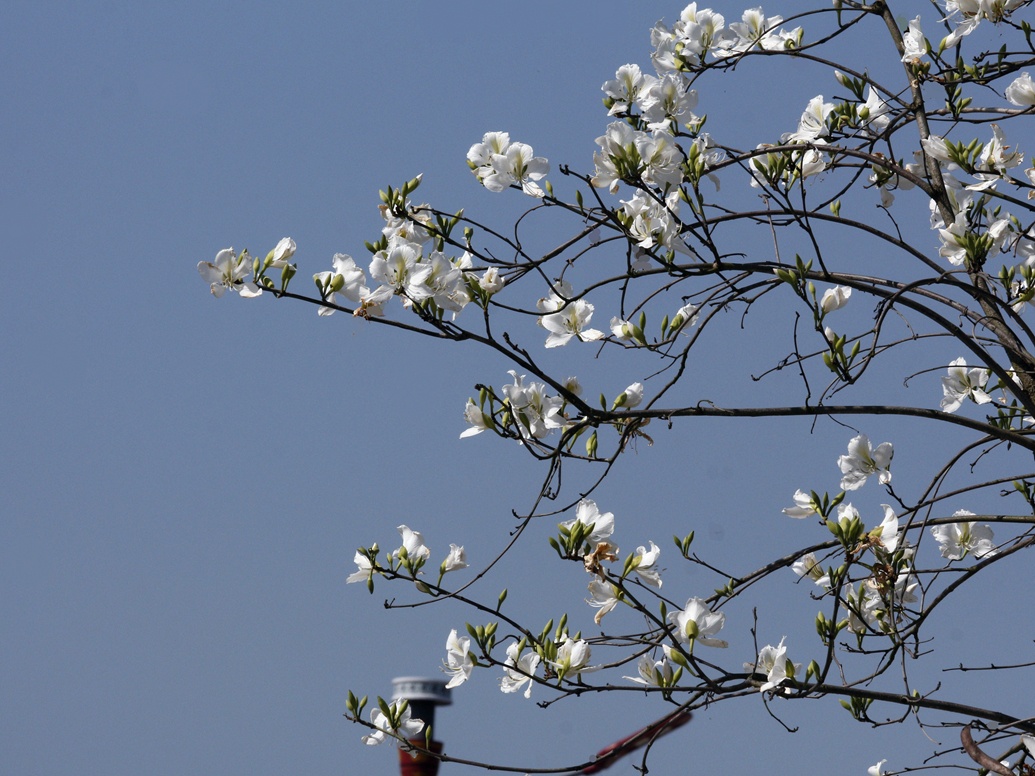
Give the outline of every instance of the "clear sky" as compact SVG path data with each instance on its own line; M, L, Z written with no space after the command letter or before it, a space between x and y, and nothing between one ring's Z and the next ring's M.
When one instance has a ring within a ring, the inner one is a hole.
M341 315L319 320L311 307L265 299L211 298L194 267L228 245L263 253L288 234L298 242L299 290L340 251L365 259L363 243L380 233L377 190L424 172L423 199L504 225L521 198L485 193L466 170L466 149L487 130L506 130L552 160L590 169L595 139L607 124L599 86L627 61L649 65L649 27L679 14L681 4L594 2L500 4L464 1L447 3L9 3L0 30L0 210L6 229L0 349L0 771L21 776L396 773L395 752L360 744L361 729L344 721L345 692L388 695L393 675L437 675L448 631L469 618L461 609L384 610L383 599L409 592L382 585L373 596L344 582L359 544L394 545L400 522L422 531L437 558L461 542L475 565L500 550L513 523L509 510L528 508L540 472L519 448L482 437L461 441L463 405L475 382L506 383L506 362L471 348L434 346ZM653 539L663 546L675 598L707 594L721 582L676 564L669 536L694 530L714 556L742 571L818 538L778 514L808 471L821 471L835 490L834 461L853 431L762 420L751 425L678 427L630 456L597 500L617 516L623 547ZM721 705L658 745L651 773L768 772L773 762L857 774L880 758L908 757L930 746L917 729L869 731L829 700L784 710L793 736L768 717L761 702ZM454 693L454 706L441 712L436 735L453 755L540 767L577 761L663 713L636 694L563 702L546 710L498 691L495 673L484 672ZM484 582L485 597L509 585L515 610L540 623L560 613L542 600L565 606L587 633L593 626L582 575L551 560L546 527ZM709 109L788 131L811 96L834 89L755 73L735 87L716 82ZM816 607L792 585L768 597L761 642L811 630ZM729 615L745 660L753 660L749 610ZM965 645L981 635L965 617L943 625L951 643ZM609 394L639 378L595 368ZM863 429L879 442L900 430L901 422L873 421ZM745 101L773 91L780 97L759 115ZM920 451L901 451L901 470L924 464ZM722 359L694 378L704 386L722 373ZM872 513L882 496L876 490L858 498ZM752 353L741 338L732 353Z

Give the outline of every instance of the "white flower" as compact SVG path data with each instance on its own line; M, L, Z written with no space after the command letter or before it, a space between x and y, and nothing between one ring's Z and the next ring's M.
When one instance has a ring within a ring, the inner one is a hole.
M596 341L605 335L599 330L586 328L592 317L594 310L594 306L584 300L580 299L570 303L560 311L544 316L540 319L541 325L550 332L545 343L545 347L552 348L565 345L574 336L581 341Z
M473 400L469 398L465 408L464 415L466 422L471 426L460 434L460 438L465 438L476 435L488 429L493 428L491 418L487 418L478 405L475 404Z
M644 119L648 121L648 129L670 129L673 121L676 125L684 125L699 120L692 112L697 103L698 91L687 88L687 82L683 74L665 73L658 78L651 76L644 76L646 87L640 93L640 102Z
M260 296L262 291L255 282L244 280L254 272L251 259L247 251L243 251L240 255L236 255L233 248L227 248L218 252L213 262L199 262L197 268L204 281L209 283L211 293L218 298L222 296L226 290L238 291L243 298L250 298Z
M637 547L636 554L632 561L632 569L645 584L658 588L662 588L662 582L657 564L660 553L660 549L650 540L650 550L643 546Z
M645 686L664 687L670 687L674 684L676 677L672 664L665 658L659 661L655 661L645 654L640 657L637 667L639 677L624 676L624 678Z
M499 273L499 269L495 267L489 267L478 281L479 285L487 294L494 294L501 290L505 283L505 278Z
M569 282L557 278L553 283L549 295L538 300L536 304L537 310L541 313L553 313L558 311L565 307L574 296L573 288Z
M871 450L870 443L866 435L860 435L853 438L848 445L848 454L839 457L838 464L843 475L840 486L844 490L857 490L864 484L870 475L877 474L880 484L886 484L892 480L889 468L893 455L893 448L891 443L886 442Z
M594 621L598 626L605 615L616 607L619 602L618 591L615 585L595 577L589 584L588 588L591 598L585 599L588 604L598 610L594 617Z
M289 259L294 255L297 247L295 241L289 237L285 237L280 240L272 252L272 258L269 266L277 268L282 268L287 265Z
M967 250L969 226L966 211L959 211L956 216L952 225L948 227L939 229L939 238L942 244L938 253L954 265L958 266L963 264L967 256Z
M563 402L559 396L546 396L546 386L542 383L524 383L524 375L518 376L514 370L510 370L514 383L503 387L503 391L519 432L523 438L543 439L552 429L560 428L563 424L564 418L561 412Z
M557 648L556 659L548 662L555 671L560 679L567 675L588 671L587 666L592 652L587 642L582 639L574 640L570 637L566 637L565 641Z
M818 562L814 554L810 552L804 555L792 564L791 569L800 577L808 577L818 586L830 589L830 577L823 569Z
M563 383L565 389L572 394L576 396L581 396L583 389L580 382L576 376L569 376Z
M589 533L584 540L594 546L599 543L604 541L612 535L614 530L614 517L612 512L601 513L595 501L588 499L582 499L576 507L576 517L559 525L570 531L578 523L589 529Z
M630 385L615 399L612 409L616 409L622 407L629 409L635 408L642 402L644 387L642 383L635 382Z
M683 611L669 613L669 620L675 626L677 638L682 642L690 645L691 649L695 643L708 646L725 648L729 645L726 641L713 638L723 627L725 620L725 613L714 613L708 609L706 602L702 599L695 597L689 600Z
M628 321L613 316L610 322L610 328L614 336L618 339L624 341L629 341L634 339L635 331L635 325Z
M886 758L882 760L867 769L868 776L884 776L883 764L887 762Z
M1021 740L1022 744L1026 749L1029 755L1033 758L1035 758L1035 736L1022 735Z
M800 119L797 131L781 137L781 143L812 142L828 134L825 121L834 108L833 103L824 103L822 95L816 95L808 104Z
M969 398L979 405L988 403L993 399L983 390L989 378L989 370L975 367L968 370L965 359L961 357L951 362L948 371L948 375L942 378L942 387L944 396L941 402L941 407L943 411L950 413L957 411L965 400Z
M1005 96L1008 101L1015 105L1022 107L1035 105L1035 84L1028 73L1024 72L1009 85L1005 91Z
M927 55L927 44L920 26L920 15L909 22L908 28L903 35L903 45L904 51L901 61L907 63L919 63L920 59Z
M618 69L615 78L604 83L601 88L613 102L608 114L612 116L630 112L634 104L638 101L640 93L645 81L639 66L634 64L626 64Z
M1005 135L998 124L991 123L993 138L985 144L978 159L978 169L1000 176L1004 175L1006 170L1021 165L1024 160L1024 154L1018 149L1007 145Z
M365 582L370 578L373 572L371 562L367 556L361 552L357 550L354 557L354 561L357 566L357 570L346 579L346 583Z
M447 690L457 686L468 680L476 663L474 655L470 650L470 637L458 637L457 630L453 629L448 636L446 644L447 655L443 665L443 671L451 676L446 686Z
M504 675L500 680L501 691L505 693L513 693L519 691L527 682L528 686L524 693L524 698L530 698L533 683L532 679L541 661L540 656L533 650L523 655L520 654L519 644L515 642L510 644L507 649L508 657L504 665Z
M489 166L494 155L505 153L510 144L510 138L508 132L488 132L483 135L482 142L472 145L467 155L468 162L475 168ZM474 174L478 174L477 168Z
M668 248L673 248L673 241L680 233L667 208L653 199L648 197L641 191L637 191L631 200L621 200L620 219L639 248L648 249L658 245Z
M368 745L377 745L383 743L386 738L386 733L406 739L414 738L424 727L424 721L412 717L408 704L400 713L400 701L394 701L389 708L392 717L386 716L379 707L371 711L371 722L379 729L368 735L363 736L362 741ZM393 725L392 716L396 719Z
M414 531L405 525L401 525L396 528L402 537L402 546L393 552L393 558L396 559L406 558L412 563L426 560L430 554L429 548L425 546L423 537L420 532Z
M782 638L778 646L767 645L760 650L757 663L744 663L745 670L754 673L766 673L767 681L759 688L763 692L774 689L788 678L793 678L800 669L802 664L793 663L786 658L786 648L784 644L785 639Z
M987 525L979 525L972 521L962 521L957 523L935 526L931 528L932 535L939 544L942 557L951 560L960 560L969 553L978 558L996 555L992 529ZM973 516L973 513L966 510L958 510L952 517L962 517Z
M679 308L673 316L670 321L669 327L672 332L679 331L686 327L692 326L698 321L698 308L694 305L688 303Z
M323 296L324 301L336 306L343 306L338 298L339 294L349 301L359 303L362 298L369 295L370 291L365 285L366 279L365 274L362 269L357 266L351 256L339 253L334 255L332 262L333 270L316 273L314 279ZM318 311L319 316L328 316L336 312L333 307L321 306Z
M866 100L859 110L860 117L865 123L872 133L878 134L884 131L889 123L889 119L887 115L892 109L891 105L883 99L880 94L872 85L867 85L867 91Z
M782 512L788 516L797 519L802 519L818 513L811 495L799 489L793 494L793 499L796 504L792 507L783 509Z
M432 273L431 263L420 263L420 246L414 243L400 241L395 243L390 243L387 249L374 253L369 268L371 279L381 283L386 292L390 289L392 293L406 295L408 304L411 301L421 301L431 296L431 292L424 283Z
M899 530L899 524L897 516L891 507L884 503L882 506L885 512L885 516L880 525L871 532L871 535L879 539L885 550L889 553L894 553L899 546L900 541L902 537Z
M544 178L549 168L547 159L540 157L534 157L533 149L526 144L515 142L506 147L503 151L491 155L487 164L478 167L473 171L487 190L494 192L500 192L512 185L519 185L528 196L543 197L545 192L534 182ZM472 151L478 146L472 146Z
M820 302L820 308L825 313L829 313L842 308L847 304L852 292L851 288L843 286L836 286L825 291Z
M468 567L464 547L454 544L450 544L450 550L446 558L441 565L441 571L443 574Z

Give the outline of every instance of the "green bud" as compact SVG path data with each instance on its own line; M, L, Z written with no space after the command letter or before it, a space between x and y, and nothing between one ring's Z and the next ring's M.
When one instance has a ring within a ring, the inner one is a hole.
M591 458L596 458L598 443L598 438L595 430L588 438L586 442L586 448L587 456Z
M297 271L295 265L287 264L282 268L281 277L281 291L286 291L289 283L296 273Z

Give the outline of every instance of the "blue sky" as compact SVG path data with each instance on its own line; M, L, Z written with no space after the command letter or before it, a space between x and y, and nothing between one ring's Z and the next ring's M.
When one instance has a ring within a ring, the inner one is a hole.
M312 307L271 300L212 299L194 267L228 245L263 253L286 234L298 241L299 288L339 250L364 259L363 242L379 234L377 190L423 172L422 198L502 224L525 203L481 190L466 170L465 152L486 130L504 129L556 161L587 169L606 122L599 86L627 61L648 65L650 25L677 16L681 5L606 2L503 6L483 3L152 3L12 4L0 29L0 204L8 227L0 357L0 486L6 515L0 523L0 767L11 774L312 774L395 773L395 752L361 745L361 730L343 720L346 691L388 695L393 675L437 674L447 633L468 618L462 609L384 610L384 598L409 592L383 586L373 595L344 583L358 545L393 546L401 522L423 531L436 556L463 542L474 564L493 556L534 494L540 471L520 449L484 438L461 441L463 403L479 381L503 384L509 364L475 349L428 344L341 316L318 320ZM853 432L826 424L742 421L742 427L711 422L664 432L630 456L597 501L617 515L624 547L654 538L667 552L675 598L709 593L718 582L674 563L669 536L694 530L715 558L744 570L764 561L774 542L788 550L819 539L779 515L806 472L819 472L836 488L834 461ZM720 706L658 745L651 772L757 772L775 762L834 762L846 772L862 772L877 759L926 751L920 731L865 730L828 700L787 709L785 719L803 731L789 736L756 703ZM453 755L540 767L578 760L663 713L637 694L564 702L547 709L498 692L495 675L484 673L455 693L453 706L440 714L437 736ZM483 596L509 586L515 610L538 622L558 614L541 606L549 595L592 628L583 576L550 560L546 525L484 582ZM762 642L810 628L815 607L792 585L764 599ZM759 72L707 96L735 133L752 100L774 87ZM780 82L789 94L764 110L785 132L820 85ZM694 384L707 386L738 365L721 342ZM637 377L590 364L585 367L613 394ZM966 646L978 635L965 618L943 625L951 642ZM923 451L902 449L902 470L926 471ZM869 422L866 432L883 442L906 424ZM728 621L746 639L751 613L741 608ZM856 503L874 510L882 494L870 491ZM845 716L814 733L810 722ZM732 353L757 353L741 338Z

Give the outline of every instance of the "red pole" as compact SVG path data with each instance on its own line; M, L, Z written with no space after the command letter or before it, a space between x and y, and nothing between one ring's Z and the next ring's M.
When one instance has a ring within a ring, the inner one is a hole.
M609 767L623 756L647 744L653 740L689 722L691 718L691 712L679 710L637 731L601 749L596 755L597 761L582 769L581 774L590 774L597 773Z
M399 748L399 760L400 776L436 776L439 768L439 760L429 754L413 750L409 751ZM443 747L442 742L430 741L430 750L437 754L441 754ZM413 744L423 749L426 745L425 740L419 737L411 740Z

